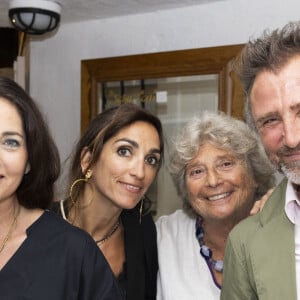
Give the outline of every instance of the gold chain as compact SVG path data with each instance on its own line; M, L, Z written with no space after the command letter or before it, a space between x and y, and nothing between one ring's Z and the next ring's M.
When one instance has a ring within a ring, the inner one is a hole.
M4 239L0 247L0 253L2 252L8 241L11 236L12 233L17 221L18 216L20 212L20 208L19 206L18 212L15 214L12 224L11 224L7 234Z

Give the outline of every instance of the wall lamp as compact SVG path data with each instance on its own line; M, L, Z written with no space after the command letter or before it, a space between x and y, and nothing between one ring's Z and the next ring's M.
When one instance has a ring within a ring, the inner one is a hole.
M61 4L57 2L53 1L41 0L10 0L9 7L9 18L13 26L18 30L22 32L34 35L40 35L53 30L59 25L60 20L61 8Z

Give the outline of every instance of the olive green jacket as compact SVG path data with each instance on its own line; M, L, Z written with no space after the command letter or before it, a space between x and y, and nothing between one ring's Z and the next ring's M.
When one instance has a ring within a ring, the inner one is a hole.
M245 219L232 230L227 241L224 263L223 282L221 294L221 300L250 300L254 299L267 300L297 300L295 261L295 249L294 226L287 217L284 210L287 181L285 178L276 189L266 203L261 213L249 218Z

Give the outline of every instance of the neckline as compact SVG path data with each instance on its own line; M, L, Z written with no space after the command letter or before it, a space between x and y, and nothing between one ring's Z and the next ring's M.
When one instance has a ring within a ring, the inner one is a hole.
M15 259L16 256L20 253L27 243L30 236L35 227L45 218L46 214L46 212L50 212L46 210L44 210L44 211L29 227L25 230L26 234L26 238L24 239L20 245L9 259L3 266L0 270L0 274L5 272L6 268L7 268L12 264Z
M110 230L107 234L105 234L103 238L97 240L93 238L96 244L99 246L103 244L105 242L116 232L119 227L119 226L121 223L121 217L119 217L117 221ZM63 219L69 222L67 218L64 202L66 201L64 200L60 200L59 203L61 215L62 215Z
M40 216L26 229L26 234L28 238L29 236L34 229L45 217L46 216L50 213L51 213L48 209L44 210ZM26 240L25 238L24 242Z

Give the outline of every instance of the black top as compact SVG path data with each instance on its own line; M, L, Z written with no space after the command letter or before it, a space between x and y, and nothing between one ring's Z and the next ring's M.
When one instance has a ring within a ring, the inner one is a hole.
M90 236L82 230L71 225L51 212L45 211L42 216L27 229L27 237L19 248L3 268L0 272L0 298L7 300L42 300L87 300L106 299L117 300L122 299L113 275L104 257Z
M118 279L119 285L126 296L126 300L156 300L156 285L158 266L157 250L156 229L153 219L150 213L145 213L142 217L142 221L140 225L139 220L139 211L140 203L134 209L128 210L123 210L121 217L122 223L124 227L125 249L125 257L126 261L124 267L125 267ZM55 203L53 210L61 214L59 203ZM68 215L66 205L64 205L66 216Z
M156 300L156 286L158 266L157 250L156 229L153 219L150 213L144 214L140 225L139 220L139 203L137 207L131 210L124 210L121 215L122 222L124 227L125 245L126 268L125 270L127 278L127 300Z

